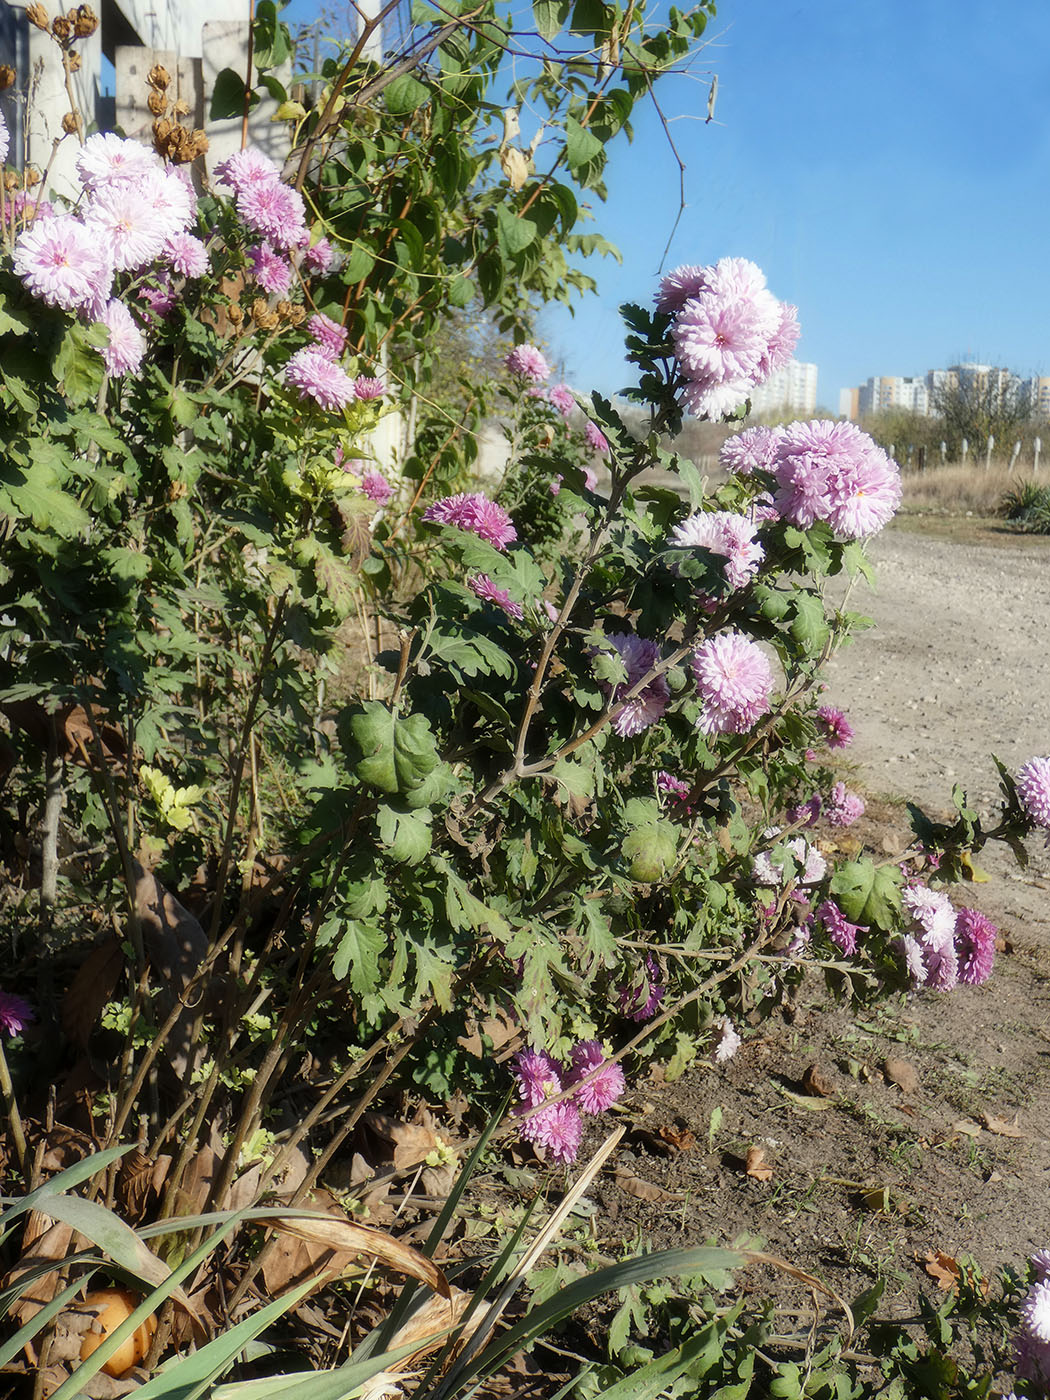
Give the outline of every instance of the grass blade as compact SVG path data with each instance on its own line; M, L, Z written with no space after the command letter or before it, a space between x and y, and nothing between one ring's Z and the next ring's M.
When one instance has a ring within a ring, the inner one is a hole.
M29 1210L38 1209L45 1214L49 1214L44 1203L50 1197L68 1192L71 1187L78 1185L132 1149L132 1144L107 1149L73 1164L25 1196L18 1199L0 1215L0 1228L6 1228L10 1221Z
M95 1271L77 1278L48 1303L44 1306L9 1339L0 1346L0 1368L5 1367L32 1338L89 1282Z

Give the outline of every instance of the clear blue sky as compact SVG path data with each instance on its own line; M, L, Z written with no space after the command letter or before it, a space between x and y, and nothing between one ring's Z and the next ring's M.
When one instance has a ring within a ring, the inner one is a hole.
M1050 53L1050 0L1011 0L1010 4L978 6L947 0L722 0L692 77L669 77L657 90L686 170L686 207L665 266L742 254L760 263L776 296L797 303L803 333L797 355L819 365L819 401L836 410L839 389L878 374L913 375L969 356L1026 372L1050 372L1050 99L1046 67ZM677 167L655 114L639 114L633 145L616 150L608 169L609 202L596 207L596 227L621 247L625 264L590 259L600 292L577 305L576 316L547 312L541 329L576 387L613 391L627 382L617 305L624 300L650 301L679 201ZM715 123L704 123L708 84L712 73L720 77ZM318 8L307 0L293 0L291 18L308 19Z

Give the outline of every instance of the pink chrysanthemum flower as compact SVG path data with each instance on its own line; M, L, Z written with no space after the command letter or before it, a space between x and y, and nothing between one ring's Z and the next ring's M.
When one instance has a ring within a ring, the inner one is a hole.
M367 498L380 505L385 505L392 497L395 489L382 473L375 470L365 471L361 479L361 491Z
M701 547L726 558L724 572L727 583L734 590L744 587L756 573L765 555L763 547L755 541L756 525L745 516L726 511L694 513L678 524L671 533L671 544L683 547Z
M823 925L831 941L846 955L853 955L856 950L858 932L867 933L870 927L854 924L847 920L839 907L834 901L825 900L815 909L815 916Z
M1030 1264L1036 1276L1036 1280L1044 1283L1050 1280L1050 1249L1043 1249L1035 1252L1030 1258Z
M729 1018L725 1017L721 1022L721 1033L719 1041L713 1052L715 1062L721 1064L726 1062L736 1054L742 1044L742 1040Z
M955 931L955 944L958 956L958 976L960 981L968 985L981 985L991 976L995 959L997 929L979 910L963 908L957 912Z
M594 470L586 464L583 468L584 482L586 489L592 492L596 490L598 482L597 476Z
M8 128L2 112L0 112L0 167L6 162L9 153L10 137Z
M707 278L712 269L705 265L683 265L662 276L655 299L657 311L667 314L673 314L679 311L686 301L697 296L708 288Z
M1044 828L1050 828L1050 757L1033 757L1024 764L1018 772L1016 780L1018 795L1025 811L1033 823Z
M556 496L560 494L561 489L564 478L560 472L549 481L549 492L552 496Z
M837 534L848 539L865 538L881 530L895 514L901 502L902 490L899 467L872 442L865 459L839 469L830 475L828 494L828 521Z
M130 310L120 300L111 300L104 311L100 320L109 329L109 343L101 352L107 371L111 378L117 378L129 373L137 372L145 352L146 345L143 335Z
M956 913L947 895L917 882L906 887L902 892L902 901L918 927L920 941L931 948L940 948L954 943Z
M827 801L825 815L830 824L839 827L848 827L858 820L865 810L865 803L860 796L848 790L843 782L837 782L833 787Z
M36 1019L35 1014L29 1002L16 994L0 991L0 1036L15 1036L21 1033L25 1027Z
M950 991L957 985L959 978L958 954L954 942L949 942L936 947L924 945L922 949L926 972L926 986L933 990Z
M589 447L594 451L602 455L608 455L610 450L608 440L593 421L587 420L584 429L585 438ZM593 485L588 487L593 490Z
M1020 1310L1023 1327L1029 1336L1042 1344L1050 1344L1050 1282L1036 1282L1022 1303Z
M151 312L161 320L165 320L174 308L177 300L171 280L166 270L157 275L157 285L140 287L138 298L149 306Z
M774 501L784 518L803 528L808 528L817 520L827 520L839 534L854 539L877 532L890 519L900 502L899 470L873 441L852 423L815 420L792 424L783 430L776 445L774 471L779 487Z
M572 1051L570 1068L564 1079L564 1087L571 1087L595 1071L599 1071L590 1082L580 1087L573 1100L584 1113L596 1115L606 1110L621 1097L625 1090L625 1078L620 1063L607 1063L600 1044L596 1039L579 1043Z
M198 238L186 232L181 232L166 240L163 251L163 257L175 272L185 277L196 278L202 277L208 271L208 254L205 244Z
M291 286L292 270L290 262L266 243L251 247L248 252L252 275L262 290L270 294L281 296L286 294Z
M312 399L324 409L338 412L354 398L353 383L343 369L314 348L305 348L293 353L283 370L285 382L297 390L301 399Z
M237 192L235 202L238 213L249 228L262 236L276 249L286 252L301 246L309 237L305 221L305 207L301 195L294 189L277 181L255 180L245 185Z
M508 590L500 589L487 574L478 574L466 579L467 587L479 598L496 606L513 619L519 621L525 616L522 607L511 598Z
M1028 1381L1041 1388L1035 1394L1045 1394L1050 1386L1050 1344L1042 1342L1026 1332L1022 1332L1015 1340L1016 1356L1016 1374L1018 1379Z
M790 825L800 825L806 828L814 826L819 818L823 804L819 794L814 794L807 800L787 809L786 815Z
M662 717L670 700L670 690L666 677L662 673L650 680L638 694L628 700L612 722L613 730L622 737L632 737L641 733ZM607 635L606 640L611 643L620 656L627 671L626 682L613 686L603 683L610 705L615 706L620 697L634 688L660 659L660 649L657 643L630 633L616 633Z
M167 224L137 185L121 181L100 188L86 207L85 224L107 248L114 268L119 271L138 271L159 259L164 250L168 234Z
M329 240L322 238L304 249L302 256L302 264L307 273L314 275L322 275L328 271L334 262L334 250Z
M509 372L533 384L543 383L550 377L551 369L544 356L536 347L529 344L523 344L514 347L507 355L504 362Z
M730 472L743 476L750 476L756 471L771 471L780 429L761 426L754 426L726 438L719 453L719 462Z
M621 1011L631 1019L638 1022L649 1020L655 1015L665 995L666 988L660 979L661 975L659 967L653 956L647 953L642 971L641 985L624 986L619 989L619 1000Z
M673 334L677 360L684 376L688 382L683 401L695 412L703 411L713 416L730 410L746 398L749 387L768 377L769 347L781 325L781 305L766 288L764 276L754 263L741 258L725 258L704 271L704 286L682 304L677 313Z
M685 803L692 790L690 783L667 772L662 770L657 773L656 780L656 788L659 793L674 799L674 805L680 807Z
M760 382L769 378L774 372L787 366L791 359L800 337L800 329L797 317L797 307L782 301L779 305L779 319L777 327L770 338L764 355L758 367L758 375Z
M113 133L97 133L87 138L77 157L76 166L84 189L92 192L116 182L136 182L147 174L160 168L159 159L153 151L133 140L122 138Z
M348 337L347 329L326 315L316 312L306 323L307 332L316 343L320 351L329 359L338 360L344 351Z
M51 218L37 218L32 226L19 235L14 249L13 269L31 294L49 305L69 311L100 314L109 296L113 274L113 265L98 235L72 216L59 215Z
M844 748L850 744L854 737L854 731L843 711L833 706L826 705L818 708L816 714L818 728L829 749L835 750Z
M160 167L149 171L136 186L146 201L150 203L163 226L164 238L171 237L189 227L196 213L196 197L187 175L180 174L177 168Z
M359 401L366 402L375 400L381 397L387 392L386 387L382 379L364 375L359 375L354 381L355 396Z
M769 661L759 646L739 632L731 631L707 639L694 653L692 665L703 707L697 726L706 734L725 733L747 733L769 709L773 678Z
M236 152L215 166L214 175L238 194L255 184L275 184L280 182L280 171L276 165L258 150L253 148L247 148Z
M779 889L784 885L787 862L786 856L790 856L794 864L795 872L792 877L799 886L806 886L818 883L826 873L826 861L819 851L799 835L783 842L784 850L780 854L766 851L755 854L752 863L752 874L755 881L764 888ZM767 839L774 838L780 833L775 828L766 832Z
M576 407L576 401L570 389L564 384L558 384L551 387L547 392L546 396L551 405L565 418L569 417Z
M553 1160L565 1164L571 1164L576 1158L582 1136L582 1122L578 1108L568 1100L539 1110L522 1120L520 1127L521 1136L536 1146L543 1147Z
M427 508L423 515L423 521L450 525L477 535L498 549L504 550L508 544L518 539L516 530L508 514L497 504L491 501L482 493L460 494L440 499Z
M906 967L913 982L916 986L925 985L927 978L927 969L923 954L923 948L915 937L909 934L903 936L900 940L900 948L904 955Z
M525 1107L535 1107L561 1092L563 1087L560 1064L545 1052L528 1049L518 1053L514 1060L513 1074L517 1082L518 1096Z

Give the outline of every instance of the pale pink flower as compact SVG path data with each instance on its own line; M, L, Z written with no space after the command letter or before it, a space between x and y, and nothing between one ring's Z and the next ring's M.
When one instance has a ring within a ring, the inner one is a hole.
M682 547L701 547L726 558L724 573L730 588L735 590L744 587L756 573L764 556L764 548L755 541L756 525L744 516L728 511L694 513L678 524L671 533L671 544Z
M782 843L782 850L777 852L765 851L756 853L752 861L752 876L758 884L766 888L779 889L785 884L787 859L789 855L796 869L792 877L799 886L814 885L824 877L827 867L824 857L801 836L795 836ZM777 828L771 828L765 834L767 839L774 839L779 833Z
M303 266L308 273L314 275L323 275L330 269L334 260L334 251L330 242L324 237L303 250L302 261Z
M270 294L281 296L289 292L292 276L292 268L289 260L276 252L267 243L251 247L248 251L252 275L262 290Z
M552 1159L563 1164L571 1164L576 1158L582 1136L582 1122L578 1108L568 1100L538 1110L522 1120L520 1128L521 1136L535 1145L546 1149Z
M337 412L350 403L354 396L353 383L343 369L314 348L303 348L292 355L286 364L283 371L285 382L297 390L300 398L313 400L324 409Z
M508 590L500 589L487 574L478 574L466 579L467 587L479 598L496 606L512 618L519 621L525 617L522 607L511 598Z
M95 233L69 214L37 219L31 227L21 233L16 241L13 258L13 269L31 294L48 304L69 311L100 314L108 299L113 277L113 266L104 244Z
M708 288L707 278L712 269L704 265L682 265L672 270L661 279L656 296L657 311L669 314L676 313L690 299L695 297Z
M756 471L772 471L775 451L780 429L761 426L755 426L734 434L725 440L719 453L719 461L729 471L742 476L750 476Z
M610 450L608 441L596 424L587 419L584 429L585 438L589 447L594 451L602 455L608 455ZM588 488L593 490L593 485Z
M86 206L85 223L95 237L106 246L115 269L119 271L138 271L159 259L164 250L168 234L167 224L137 184L121 181L101 187Z
M769 661L758 645L739 632L730 631L708 638L694 653L692 665L703 707L697 726L705 733L746 733L769 710L773 676Z
M870 437L850 422L815 421L794 423L783 430L776 445L774 472L779 486L774 502L786 520L807 529L818 519L828 521L836 532L848 538L859 538L876 532L890 519L900 502L900 471Z
M512 521L506 511L481 493L461 494L440 499L427 508L423 515L423 520L434 523L447 524L475 534L501 551L518 537Z
M550 480L548 489L551 496L556 496L560 494L561 489L564 478L562 474L559 473Z
M595 472L588 464L583 467L584 482L586 489L592 492L596 490L598 482L597 476Z
M865 810L865 804L860 796L847 790L844 783L838 781L833 787L827 801L825 815L831 825L839 827L848 827L858 820Z
M384 475L378 471L372 470L364 473L361 479L361 491L367 498L380 505L386 505L394 494L394 488Z
M249 228L262 236L279 251L286 251L303 246L309 237L305 221L305 208L302 197L296 190L279 182L255 180L243 186L237 193L235 202L238 213Z
M576 401L569 387L564 384L556 384L548 390L546 396L551 405L567 419L576 407Z
M738 258L724 258L706 271L704 287L678 309L673 335L678 360L686 378L723 384L733 381L755 382L759 367L781 322L780 305L766 287L764 276L753 262Z
M788 366L800 336L800 329L797 317L797 307L782 301L779 305L779 319L777 327L770 339L763 357L758 368L759 381L767 380L774 372Z
M828 521L837 534L849 540L867 537L881 530L895 514L901 502L902 490L899 467L873 443L863 459L840 467L829 475L828 494Z
M329 359L338 360L344 351L348 337L347 329L331 318L321 313L315 313L306 323L307 332L316 343L321 352Z
M109 329L109 343L101 352L107 371L111 378L118 378L127 373L136 373L146 350L145 338L130 311L120 300L111 300L104 311L100 320Z
M721 1033L719 1041L713 1053L714 1062L721 1064L726 1062L734 1056L740 1048L742 1041L731 1021L728 1017L724 1017L720 1023Z
M201 278L208 271L208 254L205 244L198 238L186 232L180 232L166 240L163 251L163 257L175 272L186 277Z
M571 1067L563 1079L564 1088L570 1088L595 1071L599 1071L591 1081L577 1090L574 1100L584 1113L595 1115L606 1110L621 1097L625 1090L625 1078L620 1063L607 1063L600 1043L596 1040L588 1040L575 1046L571 1055Z
M356 398L363 402L373 401L381 397L387 392L386 387L382 379L359 374L354 381L354 389Z
M641 691L623 705L612 724L616 733L623 737L632 737L641 733L662 717L670 700L670 689L665 675L660 674L648 681ZM642 638L632 633L613 633L606 637L621 657L627 671L626 682L613 686L603 682L610 706L615 706L621 696L633 689L651 670L660 658L660 646L654 641Z
M956 913L946 893L930 889L919 881L906 887L901 896L904 906L908 910L920 931L918 936L923 943L934 948L940 948L953 943L956 921Z
M544 382L549 378L551 370L544 356L536 347L529 344L523 344L514 347L505 358L506 368L513 374L524 380L537 384Z
M1046 828L1050 828L1050 757L1033 757L1024 764L1018 772L1016 782L1019 799L1027 815L1034 824Z
M8 127L2 112L0 112L0 167L2 167L7 160L10 143L10 136Z
M1021 1305L1022 1324L1029 1336L1044 1344L1050 1343L1050 1282L1037 1282L1032 1287L1029 1293Z
M281 173L277 166L257 149L251 147L236 152L215 166L214 173L217 178L228 185L238 194L252 185L259 183L279 183Z
M152 312L161 320L167 319L176 304L177 300L169 273L166 269L156 275L156 286L143 286L138 293L139 300L146 302Z
M151 204L162 225L165 239L187 229L195 217L196 209L196 197L188 176L183 176L175 167L160 167L149 171L136 185L143 198Z
M159 159L153 151L133 140L120 137L113 133L97 133L88 137L77 156L76 166L84 189L90 192L116 182L133 183L161 167Z

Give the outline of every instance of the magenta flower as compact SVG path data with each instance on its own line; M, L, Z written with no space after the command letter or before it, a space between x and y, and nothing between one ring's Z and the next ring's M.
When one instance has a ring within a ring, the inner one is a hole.
M145 352L145 339L130 310L120 300L112 300L107 305L100 319L109 331L109 343L101 352L107 371L111 378L118 378L127 373L137 372Z
M641 733L662 717L670 700L670 690L666 677L662 673L649 680L640 692L624 704L612 722L613 730L622 737L632 737ZM660 658L660 649L657 643L630 633L608 634L606 639L615 649L621 658L627 671L626 681L617 685L602 682L602 687L608 697L610 706L615 706L621 695L626 695L649 673Z
M514 347L505 358L506 368L513 374L536 385L549 379L551 369L543 355L537 348L529 344L523 344Z
M815 916L823 925L831 941L846 955L855 954L858 933L868 933L869 927L851 923L846 919L838 905L830 900L825 900L815 909Z
M500 589L487 574L478 574L466 579L467 586L477 597L498 607L514 620L522 620L524 616L522 607L511 598L508 590Z
M706 734L748 732L769 709L773 677L769 661L759 646L739 632L731 631L707 639L694 653L692 665L703 707L697 725Z
M579 1043L573 1050L571 1057L571 1067L564 1078L564 1087L568 1088L578 1083L595 1070L600 1071L589 1082L578 1089L573 1099L584 1113L595 1115L606 1110L621 1097L625 1090L625 1079L620 1063L608 1063L597 1039Z
M382 473L375 470L371 470L364 473L361 480L361 491L367 498L380 505L385 505L392 497L395 489Z
M379 378L360 375L354 381L354 389L356 398L360 401L371 401L382 397L387 391L384 382Z
M166 239L163 251L163 256L173 270L180 275L192 278L202 277L208 271L208 254L204 243L196 237L186 232L180 232Z
M564 384L557 384L550 388L546 396L551 405L565 418L569 417L576 407L576 402L570 389Z
M305 223L305 209L301 194L277 180L251 179L236 192L235 202L237 211L249 229L263 237L278 250L286 251L305 246L310 236Z
M771 472L780 429L760 426L755 426L730 436L723 444L719 454L719 461L729 472L748 477L757 471Z
M832 826L848 827L858 820L865 810L865 804L860 796L847 790L844 783L838 781L833 787L826 803L825 816Z
M31 294L49 305L69 311L79 311L91 315L100 314L109 298L113 275L113 265L98 235L69 214L46 218L38 217L30 228L20 234L14 248L13 269Z
M992 972L995 958L997 929L980 911L964 908L958 911L955 929L955 941L958 958L958 976L960 981L968 985L980 985L988 980Z
M822 800L819 794L813 794L809 799L788 809L785 814L789 823L793 825L800 825L806 828L814 826L819 818L822 808Z
M727 583L734 590L744 587L756 573L765 556L763 547L754 541L757 525L745 516L726 511L694 513L678 524L671 533L671 544L682 547L701 547L726 558L724 572Z
M153 313L161 320L166 320L174 308L177 300L171 279L166 269L157 274L155 286L143 286L138 293L138 299L145 302Z
M514 1059L513 1074L517 1082L519 1098L526 1107L536 1107L562 1091L561 1067L547 1052L528 1049L517 1054Z
M324 275L330 268L334 260L334 251L330 242L326 238L322 238L303 250L302 261L303 266L308 273L314 275Z
M427 508L422 517L424 521L450 525L477 535L498 549L504 550L508 544L518 539L516 530L508 514L497 504L491 501L481 493L460 494L440 499Z
M835 750L844 748L850 744L854 737L854 732L843 711L833 706L827 705L818 708L816 712L817 725L829 749Z
M0 991L0 1036L5 1035L10 1037L19 1035L25 1027L36 1019L35 1014L29 1002L16 994Z
M585 438L589 447L594 451L602 455L608 455L610 450L608 440L598 427L591 420L587 420L584 429Z
M1033 757L1024 764L1018 772L1016 780L1016 786L1021 803L1030 820L1036 825L1050 829L1050 757Z
M691 784L665 771L658 771L656 778L656 787L658 792L674 799L674 806L680 806L685 803L692 790Z
M571 1101L564 1101L536 1111L521 1121L520 1130L521 1136L535 1145L545 1149L553 1160L565 1164L571 1164L576 1158L582 1136L582 1121L577 1107Z
M134 140L122 138L112 133L97 133L87 138L77 157L76 166L84 189L91 192L116 182L134 183L161 165L153 151Z
M278 254L267 242L251 247L248 251L252 275L261 288L269 294L281 296L287 294L291 285L292 267L288 259Z
M651 1019L656 1013L665 995L666 988L660 979L661 975L659 967L654 957L647 953L642 971L642 981L640 986L624 986L619 989L619 1001L621 1011L635 1021L640 1022Z
M341 325L322 313L316 313L307 320L306 328L308 333L326 357L332 360L338 360L342 354L348 338L348 331Z
M304 348L294 353L287 362L283 371L285 382L297 390L301 399L311 399L324 409L331 411L338 411L345 407L354 397L353 383L343 369L315 348Z

